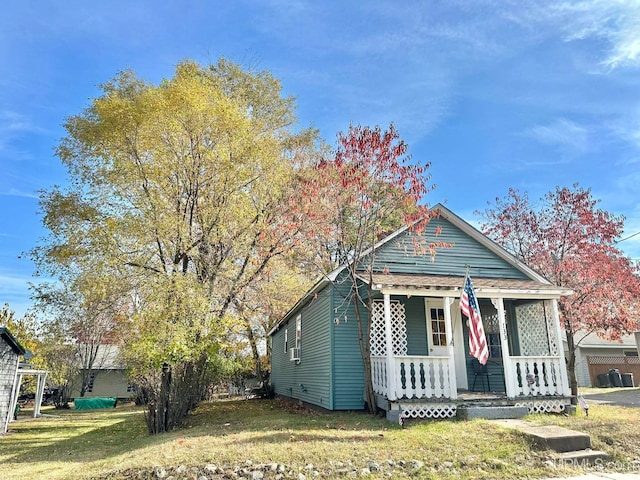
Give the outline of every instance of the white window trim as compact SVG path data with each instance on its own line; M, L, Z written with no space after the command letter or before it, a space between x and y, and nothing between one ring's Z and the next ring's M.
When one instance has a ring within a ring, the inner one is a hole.
M301 347L301 314L297 314L299 315L296 318L296 329L295 346L299 351Z
M286 325L285 324L284 335L284 353L287 354L288 352L288 329Z

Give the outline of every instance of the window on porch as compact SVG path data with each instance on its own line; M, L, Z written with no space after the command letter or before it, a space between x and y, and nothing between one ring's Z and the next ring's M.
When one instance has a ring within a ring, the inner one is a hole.
M432 345L437 347L442 346L446 346L446 332L444 314L444 310L441 308L430 308L430 316L432 339Z

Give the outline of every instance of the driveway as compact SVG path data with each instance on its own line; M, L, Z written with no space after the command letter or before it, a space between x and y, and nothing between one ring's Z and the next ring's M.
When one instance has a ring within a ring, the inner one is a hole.
M605 388L594 391L593 388L582 394L589 404L605 404L629 407L640 407L640 388L612 389L611 390Z

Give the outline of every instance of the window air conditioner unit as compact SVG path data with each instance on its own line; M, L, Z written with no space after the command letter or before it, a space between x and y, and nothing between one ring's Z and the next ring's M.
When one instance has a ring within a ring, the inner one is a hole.
M298 348L291 348L290 351L290 361L299 361L300 359L300 349Z

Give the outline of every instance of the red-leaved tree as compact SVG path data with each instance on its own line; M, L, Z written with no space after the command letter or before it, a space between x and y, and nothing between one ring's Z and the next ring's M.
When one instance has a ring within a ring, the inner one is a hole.
M573 290L573 295L560 298L559 309L568 347L567 366L572 396L577 396L577 382L575 374L575 352L581 340L589 333L595 333L602 338L614 340L639 328L638 320L640 292L640 272L638 265L625 256L615 245L622 233L624 218L597 208L598 200L593 199L590 191L574 184L573 188L557 188L543 197L538 205L532 204L527 195L511 189L504 199L496 198L495 203L483 212L478 212L483 218L482 230L528 265L538 271L555 284Z
M338 133L338 145L334 157L320 162L308 184L302 204L316 220L317 227L312 233L313 243L319 247L317 257L326 271L338 265L345 265L346 280L349 290L344 299L345 304L351 303L354 309L358 330L360 350L364 364L366 401L371 412L375 412L375 397L371 380L371 368L368 313L372 311L373 297L371 288L377 241L403 225L411 225L418 240L431 214L423 200L430 189L427 183L431 177L426 173L430 164L418 165L411 162L404 143L392 123L385 132L378 127L351 126L346 134ZM415 251L420 254L434 253L435 243L416 241ZM363 291L361 278L369 278L368 291Z

